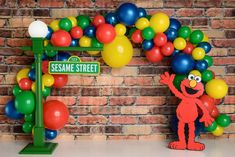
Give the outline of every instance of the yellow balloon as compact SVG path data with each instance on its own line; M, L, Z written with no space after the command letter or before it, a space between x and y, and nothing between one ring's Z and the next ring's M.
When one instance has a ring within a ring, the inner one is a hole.
M122 36L120 35L125 35L126 31L126 26L122 24L118 23L120 24L115 25L115 30L116 34Z
M161 13L157 13L153 15L150 19L150 27L152 27L154 29L155 33L163 32L167 30L170 24L170 21L168 15L164 14L166 13L159 12Z
M42 77L42 81L43 85L45 85L47 87L51 87L54 83L54 77L50 74L44 74Z
M73 16L68 16L67 18L71 21L72 25L72 27L77 26L77 19Z
M180 37L179 37L175 39L173 43L174 47L178 50L183 50L186 46L186 42L184 38Z
M224 97L227 94L228 90L228 86L224 80L220 79L214 79L210 80L210 81L206 83L206 85L205 89L207 94L212 97L216 99L220 99Z
M191 70L189 74L194 74L192 75L197 76L201 77L201 73L197 70L192 70L192 72Z
M88 51L86 52L90 55L97 55L101 52L99 51Z
M196 60L202 60L205 56L205 50L204 49L200 47L197 47L193 49L192 53L192 57Z
M147 27L149 27L150 23L148 19L144 17L143 17L139 19L138 19L135 24L136 28L140 30L142 30Z
M51 25L49 25L52 30L55 31L59 30L60 29L59 26L59 20L54 20L49 24Z
M203 39L202 42L209 42L209 40L208 36L204 33Z
M126 36L116 36L114 40L110 43L109 44L105 44L104 47L103 52L102 50L101 54L105 63L111 67L116 68L122 67L126 65L131 61L133 54L133 48L131 43L129 40Z
M215 136L219 136L223 135L224 129L224 128L218 125L217 125L216 129L213 131L212 132L213 135Z
M36 83L34 81L31 86L31 90L35 93L36 89ZM42 90L44 90L44 88L45 88L43 84L42 85Z
M86 36L82 36L79 41L79 45L82 47L90 47L91 45L91 38L90 38Z
M28 74L30 70L29 68L24 68L22 69L17 73L16 78L17 82L19 83L20 80L24 78L28 78Z
M47 46L49 44L49 40L44 40L44 46Z

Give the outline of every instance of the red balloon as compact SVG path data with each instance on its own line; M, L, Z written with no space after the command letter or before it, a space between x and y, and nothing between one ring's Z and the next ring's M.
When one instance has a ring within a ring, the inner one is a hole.
M202 95L200 98L200 99L202 103L207 109L210 114L215 106L215 102L214 98L209 97L211 96L206 95Z
M76 26L72 28L70 32L70 33L72 37L72 38L77 39L81 38L83 35L83 31L81 27L77 26Z
M214 71L211 70L211 71L213 74L213 79L215 79L215 75Z
M54 85L53 86L57 88L61 88L67 84L68 80L68 75L59 74L55 74L53 75L54 79Z
M219 112L216 106L211 110L213 111L209 114L214 118L217 118L219 116Z
M69 113L67 108L64 103L61 102L57 100L52 100L45 102L43 106L43 115L45 128L53 130L57 130L63 128L64 126L67 122L69 117Z
M215 105L219 105L222 101L222 99L215 99Z
M142 33L141 30L135 30L132 35L131 38L131 40L135 43L142 43L143 39L142 37Z
M159 47L154 46L151 50L147 51L146 52L145 54L148 61L155 63L161 61L163 59L163 55L161 54L160 49Z
M154 41L155 45L160 47L166 44L167 42L167 36L163 33L157 33L155 37L154 36Z
M101 15L96 15L93 20L92 24L97 27L98 26L105 23L105 18Z
M44 74L48 73L49 60L48 62L48 60L44 60L43 62L42 60L42 71Z
M174 46L171 42L167 42L166 44L161 47L161 52L164 56L168 56L172 55L172 54L174 51Z
M192 44L189 42L187 42L186 46L183 50L184 53L189 54L191 55L194 48L193 44Z
M55 46L62 47L66 47L70 46L71 40L72 40L70 34L64 30L59 30L55 31L52 35L51 40L52 45Z
M115 30L113 26L109 24L102 24L98 26L97 29L96 33L96 37L98 41L105 44L109 43L113 41L116 35L116 34Z
M28 78L24 78L20 80L19 83L19 87L23 90L31 90L32 81Z

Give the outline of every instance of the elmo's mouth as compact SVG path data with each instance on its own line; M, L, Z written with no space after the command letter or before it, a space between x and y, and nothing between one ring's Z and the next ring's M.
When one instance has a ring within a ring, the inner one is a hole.
M195 94L199 91L197 90L195 90L191 88L185 86L185 89L188 94Z

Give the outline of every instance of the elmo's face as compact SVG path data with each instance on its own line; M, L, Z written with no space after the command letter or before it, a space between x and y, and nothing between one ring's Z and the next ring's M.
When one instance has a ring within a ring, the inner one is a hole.
M204 86L202 82L201 84L201 78L200 76L196 76L193 74L189 74L188 79L183 80L180 85L182 93L186 96L189 97L196 98L201 96L202 95L203 95L204 90Z

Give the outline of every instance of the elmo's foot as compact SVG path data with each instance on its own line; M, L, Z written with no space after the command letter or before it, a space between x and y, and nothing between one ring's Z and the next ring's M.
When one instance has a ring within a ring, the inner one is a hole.
M185 142L177 141L173 141L175 142L170 142L168 146L169 148L174 149L182 150L186 149L186 143Z
M192 142L188 143L188 147L187 145L188 150L190 150L201 151L205 149L205 145L201 143L197 142Z

